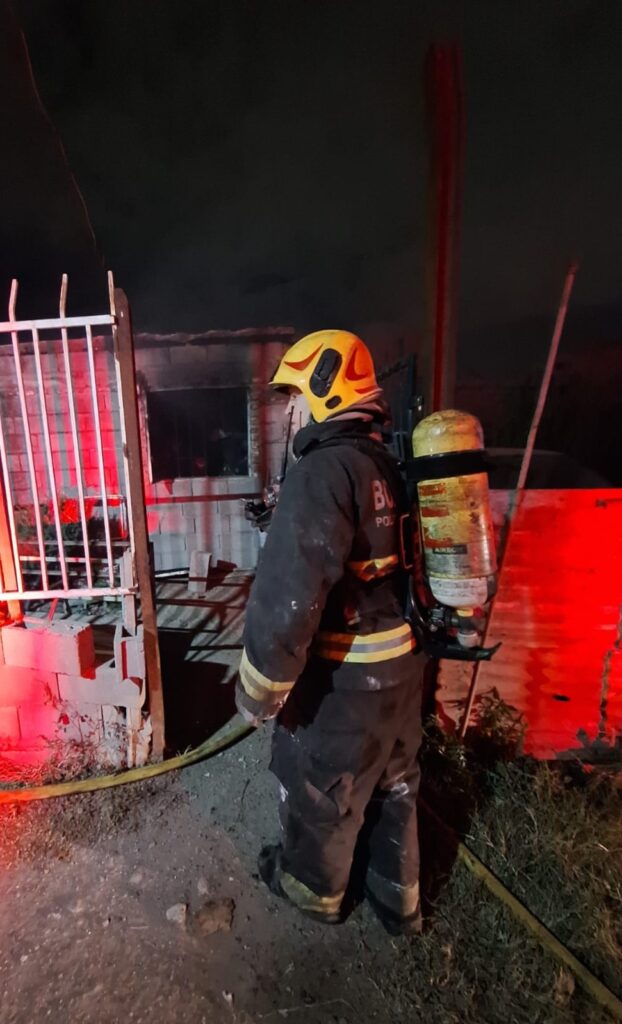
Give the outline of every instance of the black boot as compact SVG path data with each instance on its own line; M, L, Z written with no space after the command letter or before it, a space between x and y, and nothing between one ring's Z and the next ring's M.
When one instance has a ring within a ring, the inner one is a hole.
M281 871L280 859L281 851L280 845L267 845L261 849L258 857L257 864L259 874L262 880L273 894L282 898L286 898L285 894L281 888L279 879Z
M405 918L401 916L381 902L366 885L363 891L374 913L388 933L393 936L398 936L420 934L423 929L422 915L420 909Z
M273 894L285 900L293 907L307 917L325 924L339 924L342 920L340 912L325 912L300 905L287 893L281 884L282 869L281 862L282 849L280 845L267 845L260 852L257 863L259 874L262 880ZM312 895L309 890L304 887L308 893Z

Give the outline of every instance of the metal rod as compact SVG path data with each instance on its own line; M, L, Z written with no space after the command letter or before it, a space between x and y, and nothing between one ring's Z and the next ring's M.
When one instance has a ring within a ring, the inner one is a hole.
M97 326L112 325L115 319L110 315L105 314L96 316L74 317L65 317L16 321L11 320L0 323L0 333L8 333L15 331L50 330L57 330L63 328L82 328L86 325Z
M125 398L121 368L121 360L119 354L118 338L119 332L117 328L113 330L115 341L115 374L120 407L120 416L121 444L127 515L128 532L131 550L135 553L133 501L133 489L130 485L130 472L129 451L127 441ZM113 288L110 296L111 308L115 308L115 296L111 272L109 272L109 287Z
M66 556L66 565L79 564L84 564L86 560L84 557L76 556ZM20 554L20 562L26 562L39 561L39 556ZM101 557L91 556L91 563L103 563L108 561L108 557ZM46 558L46 562L50 564L55 564L59 562L59 559L54 556L47 555Z
M51 489L51 496L54 513L55 525L63 585L66 590L68 586L68 581L64 546L56 480L49 428L47 401L46 397L41 363L40 342L38 330L33 328L32 334L38 387L39 393L46 459Z
M92 331L91 326L87 324L86 331L89 371L93 405L96 433L96 440L101 497L104 519L104 528L108 561L109 580L110 586L114 586L114 567L106 487L101 429L101 424L94 355Z
M577 271L577 267L574 263L568 270L558 311L549 353L541 384L537 403L522 460L516 491L520 494L524 489L530 466L536 438L549 390L566 316L567 310Z
M45 562L45 551L39 492L37 483L35 466L33 454L29 415L24 383L18 335L17 331L12 331L11 336L19 398L20 404L30 479L30 486L34 503L34 514L37 539L40 554L41 572L44 589L48 588L47 569ZM14 317L18 286L17 280L13 279L11 287L9 306L9 317Z
M78 433L77 419L75 406L67 329L63 326L61 333L63 356L67 390L67 397L70 416L71 429L74 452L77 488L78 492L81 524L86 562L85 564L87 581L87 587L92 588L92 573L89 556L88 532L80 451ZM60 318L65 320L65 311L68 279L66 274L63 274L61 283L60 304Z
M112 324L116 324L116 311L115 286L113 272L108 269L107 276L108 292L110 312L110 320Z
M572 264L568 269L559 305L553 333L536 406L532 420L516 486L510 497L509 505L501 533L498 555L498 580L499 582L509 544L510 536L530 468L538 428L546 402L565 321L570 297L577 271L577 264ZM464 739L466 733L476 694L481 662L475 662L464 712L458 734L460 739ZM487 641L498 590L491 600L481 642L484 647Z
M0 458L2 465L4 484L6 499L6 510L13 553L14 569L16 576L18 589L22 591L23 585L23 580L20 563L19 547L14 512L14 501L10 479L7 455L4 432L4 425L0 412Z
M4 590L0 590L0 600L8 601L15 600L19 601L43 599L75 599L91 597L120 597L135 593L133 589L119 587L113 588L104 588L91 587L87 588L75 588L62 591L52 589L44 590L23 590L18 592Z

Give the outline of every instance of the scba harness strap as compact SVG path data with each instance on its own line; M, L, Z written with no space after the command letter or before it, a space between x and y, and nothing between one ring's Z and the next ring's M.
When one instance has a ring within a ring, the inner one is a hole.
M412 545L412 518L409 509L408 493L394 458L378 443L369 438L347 436L322 441L313 447L337 447L346 445L360 451L371 459L382 479L383 498L388 506L396 512L398 525L399 551L385 557L361 562L351 561L347 563L347 569L363 582L372 583L397 572L403 573L406 585L408 572L413 566ZM315 655L327 660L351 663L371 663L398 658L419 646L408 620L401 625L391 630L362 635L353 634L321 632L317 637L313 649ZM407 602L405 585L405 606Z
M405 573L410 573L415 563L415 555L413 539L416 533L417 521L413 515L406 485L402 478L395 458L376 442L362 437L345 436L320 442L321 447L335 447L347 445L356 449L369 456L375 464L389 490L398 516L399 550L394 557L393 568L399 568Z

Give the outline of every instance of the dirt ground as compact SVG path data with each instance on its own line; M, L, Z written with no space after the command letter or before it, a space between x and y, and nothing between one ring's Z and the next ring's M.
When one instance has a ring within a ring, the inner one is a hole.
M609 1018L574 986L572 977L547 956L461 866L455 866L420 939L390 939L363 903L343 926L330 928L307 921L268 893L255 875L255 857L263 842L276 836L276 786L267 770L269 732L256 734L214 759L156 781L58 801L0 808L0 1022L10 1024L50 1021L54 1024L101 1024L161 1022L181 1024L252 1024L289 1019L296 1024L355 1024L378 1022L567 1024L576 1021L604 1024ZM233 900L233 921L228 928L231 904L225 905L224 927L210 934L200 931L198 912L209 902ZM179 904L188 906L185 923L166 916L180 914Z
M389 1019L379 982L383 961L392 956L392 942L363 908L342 928L328 929L299 917L267 893L255 876L255 858L261 843L276 836L276 787L266 770L266 734L256 736L216 759L157 782L59 802L26 806L3 813L0 885L0 1021L4 1024L26 1024L41 1020L111 1024L116 1021L228 1022L294 1019L303 1022L348 1022ZM235 905L232 928L207 935L196 933L193 916L207 901L231 898ZM181 903L189 906L185 925L167 919L167 910Z

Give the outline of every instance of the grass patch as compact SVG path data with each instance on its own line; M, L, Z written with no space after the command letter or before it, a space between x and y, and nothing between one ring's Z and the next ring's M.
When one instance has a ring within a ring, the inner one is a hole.
M479 721L464 745L429 723L422 758L422 797L513 892L598 977L622 999L622 767L601 770L570 762L545 763L519 757L523 728L515 713L491 692L481 704ZM446 833L422 813L422 848L424 889L430 910L429 927L423 939L403 946L391 983L396 1014L420 1013L427 1024L484 1022L560 1024L575 1021L599 1024L612 1018L577 987L573 978L456 859Z

